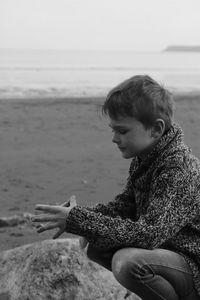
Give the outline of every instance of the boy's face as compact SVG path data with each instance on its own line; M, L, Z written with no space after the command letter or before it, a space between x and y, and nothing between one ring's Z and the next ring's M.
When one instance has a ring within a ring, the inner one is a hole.
M113 137L112 142L116 143L124 158L131 158L137 156L141 157L151 151L157 141L152 135L152 129L146 129L143 124L139 121L132 117L120 117L116 120L111 118L109 126L113 129Z

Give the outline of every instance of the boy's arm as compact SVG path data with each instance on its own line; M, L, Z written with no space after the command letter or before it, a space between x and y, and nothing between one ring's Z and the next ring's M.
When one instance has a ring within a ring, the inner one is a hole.
M105 204L100 203L92 207L86 207L87 210L96 213L100 213L106 216L115 217L120 216L118 217L124 218L129 217L134 218L136 210L135 207L135 200L134 195L132 195L125 190L122 194L117 195L114 200L109 202Z
M158 247L168 240L173 237L187 224L196 216L200 213L200 207L199 203L200 189L197 185L197 179L199 182L199 176L194 172L192 181L186 173L179 168L173 167L167 170L164 168L159 175L155 177L153 183L149 201L150 201L146 214L142 215L136 222L130 219L123 219L119 217L114 217L105 216L101 213L96 213L84 208L77 206L71 210L66 222L66 231L84 236L86 237L88 241L97 247L104 249L125 247L130 246L152 249Z

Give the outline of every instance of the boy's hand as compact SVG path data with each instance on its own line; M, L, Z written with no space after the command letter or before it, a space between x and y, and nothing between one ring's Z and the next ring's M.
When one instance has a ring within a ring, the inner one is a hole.
M54 229L58 227L59 228L58 232L54 235L53 239L54 239L58 238L61 234L65 232L66 226L66 220L69 213L71 209L77 205L76 202L76 197L71 195L70 200L61 205L54 205L56 206L50 205L36 205L35 210L39 210L43 212L43 214L35 215L31 218L33 222L46 223L44 224L37 224L37 232L40 233L45 231L48 230Z
M87 247L88 243L89 243L85 237L80 237L79 242L81 249L83 250Z
M79 242L81 250L87 255L87 252L89 244L88 240L84 237L80 237Z

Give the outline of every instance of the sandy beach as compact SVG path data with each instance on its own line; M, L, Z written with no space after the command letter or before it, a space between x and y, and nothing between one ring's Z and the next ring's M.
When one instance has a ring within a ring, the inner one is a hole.
M39 203L47 204L64 203L72 194L76 195L79 205L90 206L99 202L106 202L114 198L122 189L127 177L130 160L124 160L115 145L111 142L112 134L106 119L101 113L102 98L62 98L60 99L24 99L0 100L0 137L1 143L0 158L0 198L1 204L0 217L7 217L24 213L34 213L34 206ZM180 94L175 96L176 107L175 118L184 129L186 144L192 148L194 154L200 158L200 95L196 93ZM13 227L0 227L0 251L52 237L53 232L45 233L38 235L33 225L30 222ZM63 238L70 236L66 233Z

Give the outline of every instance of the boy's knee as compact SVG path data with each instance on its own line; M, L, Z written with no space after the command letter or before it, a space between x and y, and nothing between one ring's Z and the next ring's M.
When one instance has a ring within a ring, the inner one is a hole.
M112 259L112 270L113 274L118 281L120 282L124 281L124 279L129 277L131 276L132 278L139 279L140 275L139 276L140 270L140 262L141 254L140 249L126 248L120 250L115 253Z
M118 281L121 281L119 280L121 276L125 276L123 275L128 272L129 264L128 249L120 249L122 250L118 250L114 255L112 259L112 270L113 274Z

